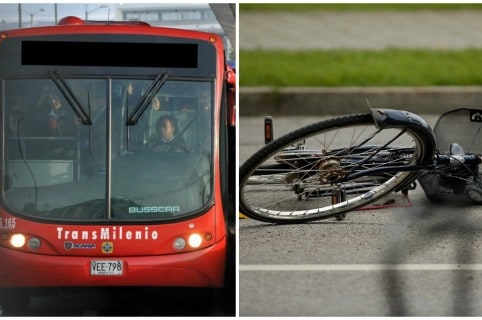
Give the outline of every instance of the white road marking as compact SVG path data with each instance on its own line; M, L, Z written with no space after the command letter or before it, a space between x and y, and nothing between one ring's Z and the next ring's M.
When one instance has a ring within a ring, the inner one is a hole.
M239 265L239 271L384 271L388 270L405 271L455 271L459 270L464 271L477 271L482 270L482 264L320 264L298 265L283 264L263 265L255 265Z

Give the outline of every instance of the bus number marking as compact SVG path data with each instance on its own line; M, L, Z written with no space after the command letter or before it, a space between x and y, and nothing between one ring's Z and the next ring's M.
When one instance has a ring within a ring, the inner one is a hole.
M14 229L16 226L16 218L6 218L0 217L0 228L5 229Z
M122 275L123 273L123 264L121 260L92 260L90 264L91 274L92 275Z

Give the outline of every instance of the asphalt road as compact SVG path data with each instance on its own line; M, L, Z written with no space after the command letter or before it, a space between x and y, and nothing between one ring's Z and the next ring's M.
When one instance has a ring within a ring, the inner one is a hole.
M386 209L357 211L349 213L344 221L337 221L333 218L305 224L291 225L276 225L248 219L239 219L239 316L460 316L482 316L482 306L479 302L482 298L482 225L480 221L480 206L463 206L433 205L426 198L422 190L418 188L408 193L412 206ZM241 117L239 124L239 142L240 164L263 144L263 117ZM312 117L274 117L276 137L302 125L320 120ZM436 117L421 115L433 126Z

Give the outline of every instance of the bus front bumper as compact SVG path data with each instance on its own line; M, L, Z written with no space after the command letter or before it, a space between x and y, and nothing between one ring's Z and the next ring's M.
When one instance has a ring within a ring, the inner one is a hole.
M222 288L224 284L224 277L226 261L226 238L220 242L206 249L184 253L159 256L101 257L61 256L42 255L22 252L0 247L0 287L43 287L66 286L150 286L173 287L203 287ZM123 264L113 270L109 270L109 265L114 265Z

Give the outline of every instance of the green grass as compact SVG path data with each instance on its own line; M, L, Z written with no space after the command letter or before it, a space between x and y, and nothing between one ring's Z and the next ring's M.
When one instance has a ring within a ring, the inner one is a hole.
M241 3L239 6L240 13L260 11L264 12L271 11L312 11L316 10L321 11L345 11L350 10L363 11L386 10L482 10L482 3L285 3Z
M439 50L393 50L378 51L349 51L343 50L321 51L239 51L239 68L240 86L273 86L277 87L290 86L420 86L443 85L482 85L482 50L465 50L461 51ZM285 4L275 3L240 3L240 13L278 11L296 12L309 11L343 11L418 10L482 10L482 3L289 3Z
M380 51L373 51L319 50L294 52L288 51L240 51L239 68L240 86L271 86L275 87L296 86L302 87L317 86L428 86L461 85L482 85L482 50L477 49L452 51L448 50L413 50L391 49Z

